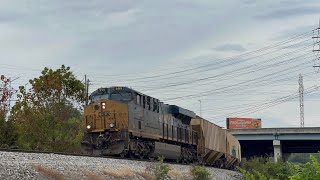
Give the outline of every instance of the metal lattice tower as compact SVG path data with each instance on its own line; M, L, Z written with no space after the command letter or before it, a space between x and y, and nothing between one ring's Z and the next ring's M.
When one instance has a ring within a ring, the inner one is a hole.
M303 79L302 75L300 73L299 78L299 87L300 103L300 127L304 127L304 94Z
M319 21L319 27L313 30L313 35L312 40L313 38L313 51L315 55L314 66L313 66L316 72L319 73L320 69L320 55L319 57L320 49L320 18Z

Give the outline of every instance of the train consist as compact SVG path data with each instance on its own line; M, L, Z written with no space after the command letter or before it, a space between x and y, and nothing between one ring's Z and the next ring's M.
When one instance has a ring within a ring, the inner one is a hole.
M133 158L152 158L160 156L173 160L186 163L197 162L223 168L232 168L240 163L241 155L239 142L230 134L225 130L214 124L198 116L193 112L174 105L165 104L156 99L126 87L111 87L109 88L100 88L93 92L90 97L90 103L84 108L84 123L86 128L81 145L82 152L86 154L101 155L119 155L122 157L129 156Z

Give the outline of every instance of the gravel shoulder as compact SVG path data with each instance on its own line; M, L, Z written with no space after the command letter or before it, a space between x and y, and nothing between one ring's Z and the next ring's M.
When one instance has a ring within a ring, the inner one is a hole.
M48 154L24 153L18 152L0 152L0 179L8 179L12 180L21 179L36 179L47 180L56 179L60 180L65 179L75 180L82 179L94 180L113 179L151 179L152 177L150 174L155 164L155 163L150 162L117 159L108 158L90 157L66 156L67 155ZM237 172L221 169L207 167L212 179L217 180L231 180L242 179L242 175ZM189 173L190 166L184 165L175 165L169 164L170 169L169 173L170 179L192 179Z

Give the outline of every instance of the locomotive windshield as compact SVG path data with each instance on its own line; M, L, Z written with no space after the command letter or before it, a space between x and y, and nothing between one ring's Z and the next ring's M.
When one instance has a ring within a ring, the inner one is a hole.
M101 100L108 99L118 101L130 101L133 99L132 92L126 88L122 87L114 87L110 88L100 88L92 93L90 97L91 103L97 102Z
M132 97L131 92L117 91L119 92L115 92L111 93L110 99L112 100L123 101L128 101L132 100Z
M108 88L99 88L99 89L93 92L90 96L90 102L92 103L97 102L104 99L109 99L109 93Z
M91 96L91 102L95 102L105 99L109 99L109 95L107 92L106 94L96 95Z

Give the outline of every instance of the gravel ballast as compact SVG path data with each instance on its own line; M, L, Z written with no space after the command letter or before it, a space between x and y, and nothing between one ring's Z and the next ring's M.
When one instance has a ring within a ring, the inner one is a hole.
M152 162L140 161L118 159L108 158L92 157L72 156L52 154L23 153L21 152L0 152L0 179L13 179L11 180L22 179L78 179L100 180L105 179L150 179L152 170L156 164ZM219 180L227 180L242 179L241 174L237 172L221 169L206 167L210 174L212 179ZM170 179L193 179L189 173L190 166L184 165L168 164L171 170L169 171Z

